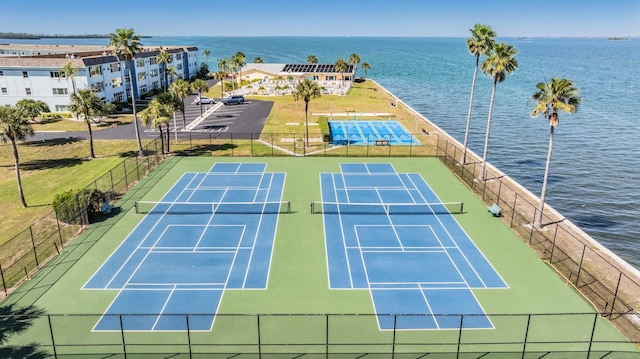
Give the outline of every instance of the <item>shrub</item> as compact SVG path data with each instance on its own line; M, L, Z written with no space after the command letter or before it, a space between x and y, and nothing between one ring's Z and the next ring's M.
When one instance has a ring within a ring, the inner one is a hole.
M332 139L330 129L328 124L328 120L327 116L320 116L318 120L319 129L320 129L322 136L323 142L327 143L332 141Z
M42 113L38 116L44 119L48 119L51 118L55 119L64 118L71 118L71 113L69 112L50 112L46 113Z
M105 194L97 189L85 189L81 191L77 190L71 190L55 195L52 205L57 217L59 221L72 224L91 223L97 218L100 212L100 207L105 200Z

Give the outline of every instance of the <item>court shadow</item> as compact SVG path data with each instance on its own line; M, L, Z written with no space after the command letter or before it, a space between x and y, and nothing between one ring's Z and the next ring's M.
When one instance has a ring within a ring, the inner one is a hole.
M4 346L4 343L12 336L24 332L33 324L34 320L45 314L43 310L32 306L26 307L20 307L14 304L5 305L0 307L0 345L3 345L0 349L0 359L9 358L45 358L49 356L45 351L41 350L38 344L34 343L23 346Z

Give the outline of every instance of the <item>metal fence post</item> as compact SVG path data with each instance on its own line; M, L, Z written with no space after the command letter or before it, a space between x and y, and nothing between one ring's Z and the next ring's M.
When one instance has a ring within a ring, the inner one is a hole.
M2 281L3 288L5 293L5 296L8 296L8 291L5 280L4 275L2 268L2 266L0 263L0 277Z
M123 325L122 314L120 314L119 317L120 328L122 344L124 359L128 358L127 357L126 345L125 338L124 330Z
M462 333L463 325L464 314L461 314L460 317L460 322L458 339L456 355L456 358L458 359L460 354L461 342Z
M262 358L261 347L261 340L260 321L260 315L258 314L256 315L257 321L257 330L258 338L257 336L258 342L258 354L259 354L258 358L260 359Z
M587 246L585 245L583 245L583 249L580 261L577 275L575 285L577 287L579 287L579 278L582 270L582 266L585 253Z
M526 348L528 338L528 334L530 325L531 314L528 314L528 318L523 343L522 355L521 358L523 359L525 358Z
M327 314L325 314L325 358L328 359L329 357L329 315Z
M397 314L394 314L393 336L392 343L392 354L391 358L394 359L395 357L395 350L396 340L397 318Z
M54 358L57 359L57 351L54 336L54 332L52 326L51 315L47 315L49 327L51 339Z
M38 267L39 267L39 263L37 254L35 240L33 234L32 226L29 226L29 231L32 244L33 251L35 259L36 265Z
M513 227L513 223L515 218L517 202L518 197L518 193L515 193L514 203L512 208L511 221L510 225L511 229Z
M589 359L593 341L594 336L596 328L598 313L595 313L594 315L594 319L592 327L591 335L589 341L588 349L587 354L587 359Z
M187 314L185 315L186 323L186 328L188 343L189 358L192 359L192 350L190 330L189 319L189 315Z
M624 273L620 272L615 291L613 295L613 298L610 312L609 317L611 318L613 314L615 305L617 298L617 296L619 289L620 286L622 275Z
M124 174L125 185L125 189L128 188L128 181L127 174L126 163L126 159L121 163L123 164Z
M251 157L254 157L253 140L253 133L250 133L250 145L251 153Z

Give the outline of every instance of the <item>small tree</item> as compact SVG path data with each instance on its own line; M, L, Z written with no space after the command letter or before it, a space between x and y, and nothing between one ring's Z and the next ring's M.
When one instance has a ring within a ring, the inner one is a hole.
M317 56L312 54L307 57L307 63L310 64L317 64L318 62L318 58L316 57Z
M317 83L309 79L304 79L301 83L297 84L297 85L293 93L294 100L297 101L301 99L305 102L305 124L306 136L305 140L307 148L309 145L308 116L308 110L309 102L314 99L321 97L321 90Z
M163 49L162 48L156 57L157 64L158 63L162 66L161 70L163 75L163 86L165 93L167 90L168 85L167 82L167 78L168 74L167 69L167 65L172 62L172 55L167 52L167 51Z
M50 112L49 106L44 102L40 100L26 99L21 99L16 103L16 107L20 109L25 117L29 117L32 123L39 114Z
M264 63L264 59L263 61L262 57L255 57L253 62L256 63Z
M158 98L154 98L149 104L147 108L140 113L141 122L145 125L149 125L152 127L157 127L160 133L161 145L161 150L164 155L165 152L164 147L165 138L163 134L162 125L168 124L170 121L172 112L172 108L163 103L158 100Z
M357 69L357 65L359 64L361 60L358 54L356 53L352 53L349 58L349 64L352 64L354 68L354 78Z

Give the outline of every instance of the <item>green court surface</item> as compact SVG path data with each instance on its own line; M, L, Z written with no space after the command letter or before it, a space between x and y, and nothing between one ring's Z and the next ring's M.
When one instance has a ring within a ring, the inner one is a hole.
M45 313L27 321L27 329L3 343L14 347L0 351L0 358L10 357L10 350L35 344L36 357L83 358L282 358L292 358L307 353L304 358L348 358L365 357L432 358L585 358L590 351L591 357L640 358L638 348L627 340L542 261L498 218L492 217L485 205L474 195L436 158L176 158L167 160L117 202L115 213L101 222L92 225L37 274L0 304L4 307L33 307ZM118 294L118 290L82 290L83 286L145 217L133 210L135 200L158 201L185 172L205 172L219 162L266 163L266 171L286 173L283 200L290 201L293 213L279 215L266 290L225 290L211 331L138 332L134 331L91 331ZM310 213L310 202L321 200L320 173L340 171L340 163L391 163L397 172L420 174L442 202L464 202L464 213L453 216L504 281L508 288L473 289L473 293L493 324L494 329L402 330L379 330L369 290L330 290L323 227L323 215Z

